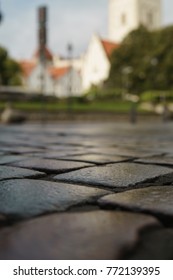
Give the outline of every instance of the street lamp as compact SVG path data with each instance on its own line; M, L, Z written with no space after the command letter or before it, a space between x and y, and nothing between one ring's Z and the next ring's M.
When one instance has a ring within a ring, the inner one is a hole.
M73 72L72 73L73 69L72 65L73 55L73 46L70 42L67 46L68 57L69 63L69 70L68 85L68 97L67 95L68 103L68 111L71 112L72 108L72 96L73 86L73 82L72 78Z

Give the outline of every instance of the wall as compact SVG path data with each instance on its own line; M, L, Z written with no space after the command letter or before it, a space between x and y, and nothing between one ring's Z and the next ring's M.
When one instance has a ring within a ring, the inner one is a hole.
M110 64L101 43L99 39L96 35L94 35L91 40L87 51L85 55L84 60L82 74L82 86L84 91L88 90L92 85L97 85L101 84L104 80L108 78L108 76L110 68Z
M138 15L137 4L137 0L109 0L109 39L114 41L117 42L121 42L124 37L132 30L138 27Z
M109 39L117 42L121 42L128 33L133 30L139 27L140 23L144 25L151 30L160 28L162 24L162 11L161 0L109 0ZM152 22L150 19L152 14Z

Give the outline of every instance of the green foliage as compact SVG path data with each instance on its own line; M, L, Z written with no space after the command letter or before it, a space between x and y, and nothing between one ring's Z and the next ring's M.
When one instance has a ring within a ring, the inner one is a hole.
M120 100L122 96L122 89L120 88L101 88L96 86L92 86L88 92L86 93L85 98L89 101L100 100Z
M9 57L8 53L4 48L0 47L0 84L5 85L13 86L22 84L21 83L21 69L18 63Z
M111 69L109 78L107 81L106 86L109 88L113 87L124 88L125 91L134 93L139 94L142 92L149 90L162 90L173 89L173 39L172 41L173 33L173 26L170 26L158 31L150 32L141 25L137 30L131 32L124 40L119 48L114 51L111 57Z
M82 113L83 112L87 113L94 112L103 112L122 113L127 113L131 110L132 103L128 101L96 101L88 103L83 103L75 102L73 101L70 106L71 106L71 111L76 112ZM68 112L69 108L69 105L67 101L67 99L65 103L64 101L48 102L45 99L43 102L29 101L22 102L14 101L12 104L13 108L27 112L37 112L45 110L45 112ZM6 104L6 102L0 102L0 109L4 109Z
M161 102L161 101L166 100L168 102L173 102L173 91L166 91L152 90L154 91L149 91L143 92L140 96L140 101L143 102L150 102L150 101L155 104Z

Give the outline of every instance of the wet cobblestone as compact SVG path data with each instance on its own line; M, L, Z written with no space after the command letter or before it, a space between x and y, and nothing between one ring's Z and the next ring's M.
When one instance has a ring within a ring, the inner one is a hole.
M103 187L114 188L122 188L134 186L140 183L143 183L149 180L157 179L161 179L165 174L165 182L170 181L170 174L173 179L173 170L168 168L160 167L153 165L146 165L131 163L117 163L99 167L86 168L81 170L75 171L68 174L62 175L58 175L54 177L57 180L68 182L79 183L90 185L95 185Z
M78 169L89 166L91 166L91 164L87 163L81 163L73 161L63 161L47 159L43 159L31 158L27 160L18 161L10 164L16 167L20 167L32 169L46 172L47 173L57 173L55 174L63 173Z
M40 177L44 175L45 174L37 171L34 171L29 169L21 168L6 166L0 166L0 181L2 180L9 179L14 178L12 179L19 178L36 178Z
M103 211L90 211L90 212L58 214L51 215L28 222L18 224L12 228L5 228L0 231L0 259L52 259L61 259L66 260L73 259L120 259L124 252L127 253L138 241L139 236L138 235L141 229L147 227L159 227L158 222L152 217L128 213ZM4 238L6 242L3 243ZM128 231L126 230L128 226Z
M173 259L173 203L173 127L172 123L145 123L134 125L126 123L80 123L34 124L7 126L0 125L0 259L155 259Z

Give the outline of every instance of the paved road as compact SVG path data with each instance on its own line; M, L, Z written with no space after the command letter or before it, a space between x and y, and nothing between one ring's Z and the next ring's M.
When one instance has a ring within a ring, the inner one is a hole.
M0 259L173 259L173 141L173 123L142 123L135 125L124 123L73 123L68 122L56 124L31 124L7 126L0 125Z

